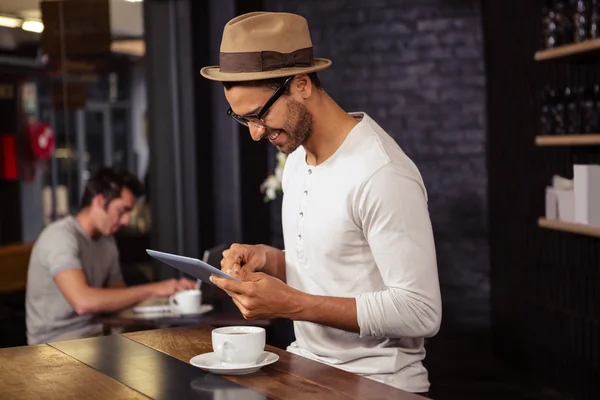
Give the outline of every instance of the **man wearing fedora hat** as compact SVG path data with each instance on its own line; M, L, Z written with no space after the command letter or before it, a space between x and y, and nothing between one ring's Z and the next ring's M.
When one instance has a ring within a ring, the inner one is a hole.
M308 26L305 19L295 14L256 12L233 18L225 27L221 44L220 65L202 68L201 74L206 78L222 82L232 118L248 127L253 140L266 139L289 156L283 174L282 185L284 193L282 215L285 251L262 245L235 244L223 253L222 270L241 278L241 283L212 276L212 281L228 293L246 318L288 318L293 320L296 339L287 349L291 352L416 393L429 391L428 374L421 361L425 358L424 338L436 335L441 322L441 302L434 242L427 206L427 194L419 170L389 135L365 113L345 113L322 88L316 72L329 67L332 61L314 57Z

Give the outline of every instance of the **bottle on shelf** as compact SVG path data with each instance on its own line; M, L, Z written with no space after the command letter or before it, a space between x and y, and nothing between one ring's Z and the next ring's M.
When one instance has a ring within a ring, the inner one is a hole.
M561 92L553 91L552 100L553 105L552 110L553 119L552 120L553 133L556 134L561 135L566 133L565 118L565 111L564 96L557 94Z
M589 35L590 39L600 38L600 0L590 0L590 13L589 11L590 18L590 31Z
M554 0L547 0L544 7L542 11L542 48L547 49L553 48L557 45L558 39L557 34L558 36L556 13L554 9Z
M570 10L567 1L557 0L554 4L554 8L556 16L557 36L557 45L563 45L568 44L573 42L573 27Z
M579 133L581 129L579 106L580 93L580 89L577 87L566 87L564 93L564 113L565 133L570 134Z
M588 12L586 8L586 2L583 0L572 0L572 9L573 31L573 42L578 43L588 40L589 26L589 21Z
M594 109L594 132L596 133L600 133L600 84L595 84L593 87L593 97L595 106Z
M554 119L553 113L555 93L553 89L548 86L546 86L542 93L541 100L541 108L539 124L539 128L540 134L544 135L548 135L554 133L554 129L553 125Z
M580 103L581 115L581 133L593 133L598 132L598 117L599 115L596 110L597 95L596 91L600 89L598 85L593 86L586 86Z

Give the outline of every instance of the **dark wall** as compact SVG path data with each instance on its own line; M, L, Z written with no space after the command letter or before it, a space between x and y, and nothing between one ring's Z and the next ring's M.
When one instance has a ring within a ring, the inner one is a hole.
M484 2L483 13L488 84L488 151L492 285L492 317L497 353L563 393L569 398L600 399L600 289L600 242L594 238L540 229L536 223L537 217L544 215L544 187L549 185L553 174L573 178L573 163L600 163L600 153L596 147L573 147L539 148L534 145L541 90L548 84L564 90L565 86L589 85L600 82L598 59L569 59L535 62L533 57L539 43L542 0L528 1L511 0L502 2Z
M489 271L486 214L486 170L484 149L485 135L485 85L480 11L475 1L423 0L376 0L370 1L348 0L309 0L294 2L279 0L265 0L267 10L299 13L309 21L316 56L333 59L333 66L320 74L326 89L346 111L365 111L395 138L408 155L416 162L424 178L429 194L429 206L435 234L444 304L444 321L487 322L489 298Z

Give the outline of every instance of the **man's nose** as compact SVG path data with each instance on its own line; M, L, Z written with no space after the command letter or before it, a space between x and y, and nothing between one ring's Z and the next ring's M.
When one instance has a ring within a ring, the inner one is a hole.
M121 217L120 224L121 226L125 226L129 225L130 221L130 214L128 213L126 214L125 214Z
M265 128L253 124L249 124L248 126L250 133L251 136L254 141L260 141L263 137L265 133Z

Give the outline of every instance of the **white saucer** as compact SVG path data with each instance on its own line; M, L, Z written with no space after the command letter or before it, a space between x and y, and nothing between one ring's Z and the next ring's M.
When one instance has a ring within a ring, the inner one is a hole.
M183 313L177 312L175 308L172 312L175 314L182 316L189 316L200 315L208 312L213 310L213 306L209 304L203 304L198 311L191 313Z
M167 317L170 316L185 316L200 315L208 312L213 310L213 306L209 304L203 304L197 312L191 313L179 313L175 309L168 305L141 306L137 306L132 309L133 312L137 314L153 314L152 316L159 314L159 315Z
M195 356L190 360L190 364L215 374L228 375L243 375L253 373L265 366L269 365L279 360L279 356L277 354L266 351L265 350L254 365L241 367L225 365L218 358L217 354L213 352L206 353Z
M135 313L153 313L151 314L160 313L170 313L172 308L168 305L139 305L134 307L133 306L132 311Z

